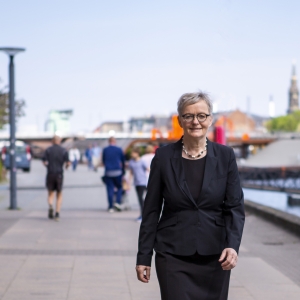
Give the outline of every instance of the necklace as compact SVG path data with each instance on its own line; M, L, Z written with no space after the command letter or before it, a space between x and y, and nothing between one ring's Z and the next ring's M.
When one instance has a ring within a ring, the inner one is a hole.
M206 141L205 146L204 150L203 150L197 155L192 155L188 153L184 145L183 138L182 136L182 149L187 156L193 159L196 159L202 156L202 154L206 151L207 147L207 138Z

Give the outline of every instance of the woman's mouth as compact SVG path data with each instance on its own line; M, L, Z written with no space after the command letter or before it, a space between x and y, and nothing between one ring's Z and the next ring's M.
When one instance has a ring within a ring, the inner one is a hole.
M193 131L201 130L203 128L188 128Z

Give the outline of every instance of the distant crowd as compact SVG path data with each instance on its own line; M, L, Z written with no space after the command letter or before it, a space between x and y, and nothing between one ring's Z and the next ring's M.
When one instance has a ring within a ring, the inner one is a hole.
M149 177L151 163L157 146L148 144L141 147L132 147L125 155L122 149L116 145L116 139L112 137L108 139L109 145L102 149L96 143L87 147L82 156L77 146L72 146L68 151L60 145L61 139L58 135L53 137L53 145L46 150L43 159L44 164L47 168L46 186L48 191L48 202L49 206L48 217L57 221L59 220L62 201L63 175L63 167L67 168L71 165L73 171L76 171L79 162L86 162L88 170L97 172L100 166L104 166L104 173L101 178L106 187L108 203L108 212L112 213L116 211L121 211L129 208L128 199L128 194L131 185L134 185L136 191L141 213L135 221L141 222L143 205ZM54 213L53 203L56 191L56 205ZM126 170L130 171L126 177Z

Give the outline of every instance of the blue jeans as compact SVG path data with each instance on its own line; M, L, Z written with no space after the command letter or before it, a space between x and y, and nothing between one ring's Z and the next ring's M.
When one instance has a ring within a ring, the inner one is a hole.
M72 167L73 171L75 171L77 167L78 161L75 159L72 163Z
M92 160L93 159L88 159L87 161L88 165L88 169L93 169Z
M105 182L107 190L108 199L109 205L109 209L113 208L113 203L114 191L115 187L117 189L116 196L116 203L121 204L122 190L122 175L115 177L105 177Z

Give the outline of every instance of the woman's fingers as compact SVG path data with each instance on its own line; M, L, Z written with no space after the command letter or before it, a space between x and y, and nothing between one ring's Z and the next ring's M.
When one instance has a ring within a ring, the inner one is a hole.
M235 250L230 248L225 248L227 249L224 249L221 256L219 261L222 262L221 266L223 270L230 270L234 268L236 266L237 262L237 258L238 258L237 254ZM223 256L224 252L226 254ZM225 262L224 260L225 258Z
M149 282L150 278L151 268L150 267L146 267L146 278Z
M221 256L220 257L219 262L221 262L225 259L226 255L226 250L228 249L224 249L222 252Z
M150 279L150 275L151 267L147 266L139 265L136 266L137 277L139 281L146 283L148 283Z
M236 263L235 259L231 259L231 260L224 262L224 265L222 265L223 270L229 270L233 269L236 265Z

